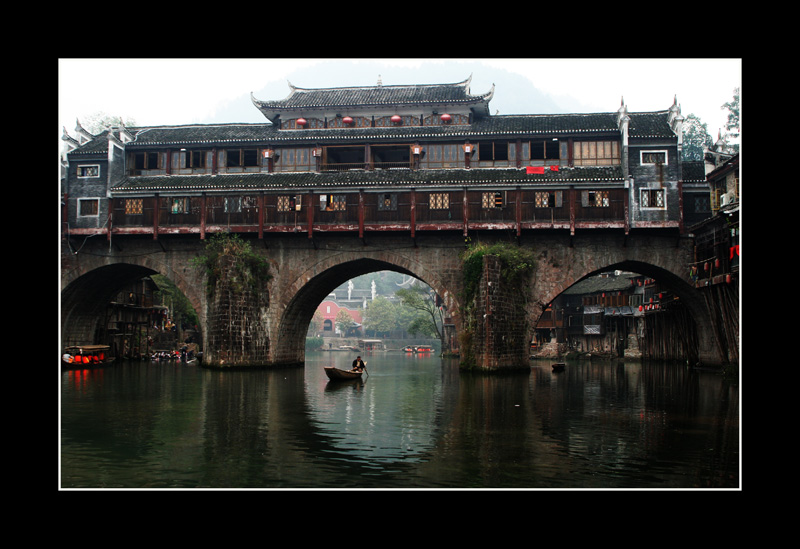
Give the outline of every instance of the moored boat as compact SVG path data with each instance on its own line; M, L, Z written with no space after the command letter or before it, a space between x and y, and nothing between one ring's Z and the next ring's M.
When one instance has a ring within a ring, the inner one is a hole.
M555 363L553 364L552 365L552 370L555 371L563 371L565 368L565 363Z
M106 345L76 345L66 347L62 359L62 365L66 367L78 367L82 368L107 364L113 362L114 358L109 356L110 347Z
M324 367L325 372L329 379L333 381L348 380L360 379L362 375L362 372L354 372L346 370L342 370L334 367Z

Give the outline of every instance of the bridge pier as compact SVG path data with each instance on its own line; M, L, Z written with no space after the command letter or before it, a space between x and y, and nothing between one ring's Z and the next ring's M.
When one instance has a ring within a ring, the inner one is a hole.
M503 276L503 271L507 266L499 256L486 254L482 258L482 268L473 302L465 304L467 311L461 350L461 368L490 371L530 368L529 355L529 317L527 309L529 293L525 286Z

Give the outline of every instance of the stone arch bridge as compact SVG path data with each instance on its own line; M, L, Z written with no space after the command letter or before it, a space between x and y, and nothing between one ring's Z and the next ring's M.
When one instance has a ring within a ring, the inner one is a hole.
M433 231L414 235L382 233L359 238L354 235L316 233L313 238L295 234L268 235L250 240L253 250L270 262L272 278L267 282L268 301L244 314L246 318L225 320L241 337L239 342L216 345L212 333L231 304L214 301L206 294L204 275L190 260L204 252L206 242L195 235L161 236L158 240L142 237L87 238L79 242L62 239L61 262L61 328L63 345L91 341L111 297L127 284L157 272L171 279L192 303L199 316L204 344L204 363L208 366L282 366L303 364L305 335L315 309L334 288L356 276L384 269L413 275L435 289L447 308L449 336L444 347L458 352L459 336L466 330L462 297L462 253L465 248L464 235L459 232ZM492 281L488 269L480 298L476 300L479 338L485 342L474 355L476 367L487 370L528 366L528 347L535 323L548 303L573 284L586 277L612 269L630 270L657 280L680 297L695 321L697 356L703 363L721 363L703 296L687 281L688 266L692 261L692 240L670 231L623 234L619 232L594 230L572 235L557 231L518 236L498 230L474 235L473 240L489 241L504 240L532 250L537 260L524 310L531 322L523 327L506 321L498 312L501 299L520 302L520 288L502 288L502 280Z

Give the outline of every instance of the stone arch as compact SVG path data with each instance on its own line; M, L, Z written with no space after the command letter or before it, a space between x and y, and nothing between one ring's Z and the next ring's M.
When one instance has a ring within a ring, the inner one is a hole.
M573 285L583 280L602 273L617 270L633 272L656 280L666 288L675 293L681 301L688 309L695 325L698 347L698 354L701 358L714 362L719 362L713 338L713 333L710 316L703 297L698 289L693 286L684 278L667 268L644 261L626 259L588 272L574 278L563 278L547 292L539 295L534 315L536 319L530 328L529 340L533 335L536 323L544 310L545 306Z
M99 322L104 318L107 305L120 289L144 277L154 274L161 274L170 279L187 298L201 319L201 330L204 325L205 309L202 280L192 269L176 269L169 263L147 256L136 258L124 258L113 261L98 256L86 256L81 258L80 266L62 273L62 285L60 305L62 345L77 344L92 342ZM186 264L183 260L178 264Z
M332 290L354 277L384 270L394 271L413 276L426 283L443 298L449 311L458 311L459 305L457 299L456 289L446 286L438 274L420 263L402 255L384 252L370 256L363 253L342 253L325 259L307 269L275 297L274 304L278 316L275 320L277 330L271 330L274 344L273 362L277 364L289 364L300 363L304 360L305 346L305 336L314 313L318 306ZM272 288L273 295L277 288Z

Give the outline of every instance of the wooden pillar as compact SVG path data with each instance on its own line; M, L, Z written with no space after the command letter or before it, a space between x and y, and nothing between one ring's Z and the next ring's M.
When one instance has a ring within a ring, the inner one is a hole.
M410 217L410 229L411 237L413 238L415 237L416 223L416 193L414 188L411 191Z
M309 239L313 238L313 191L309 191L307 195L307 230Z
M155 241L158 237L159 220L160 210L160 198L157 192L153 198L154 202L153 230L153 238Z
M362 189L359 192L358 214L359 232L359 238L363 239L364 235L365 208L364 199L364 193Z
M206 229L207 207L207 197L206 193L202 193L201 198L201 207L200 230L200 236L201 240L204 240L206 236Z

